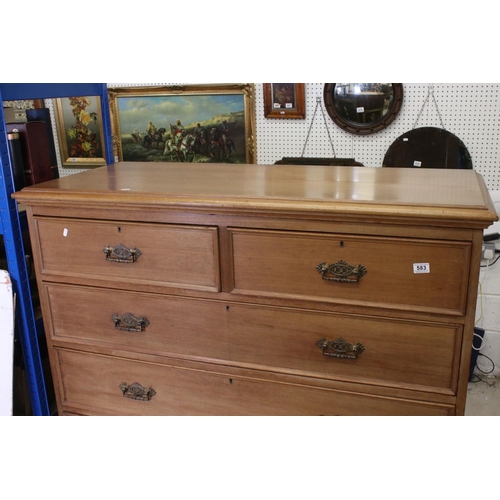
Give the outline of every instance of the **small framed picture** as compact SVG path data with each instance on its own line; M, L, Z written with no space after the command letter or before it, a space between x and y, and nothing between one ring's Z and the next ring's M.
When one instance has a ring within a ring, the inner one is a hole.
M266 118L280 118L305 119L305 83L263 83L264 99L264 110Z

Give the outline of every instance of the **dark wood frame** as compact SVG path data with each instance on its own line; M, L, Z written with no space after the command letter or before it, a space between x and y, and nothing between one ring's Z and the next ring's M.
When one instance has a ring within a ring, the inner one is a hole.
M295 106L290 108L275 107L275 103L273 97L273 86L277 84L269 83L263 83L264 101L264 113L266 118L299 119L305 119L305 83L294 83Z
M394 99L389 110L382 119L372 123L366 124L359 124L346 119L338 113L333 97L334 96L336 83L326 83L324 86L323 97L326 110L334 122L342 129L353 134L362 135L366 135L376 133L386 128L397 116L401 108L403 100L403 85L400 83L392 83L394 91Z

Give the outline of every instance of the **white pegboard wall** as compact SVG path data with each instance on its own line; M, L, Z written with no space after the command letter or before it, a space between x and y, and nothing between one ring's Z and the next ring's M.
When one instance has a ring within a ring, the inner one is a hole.
M405 83L402 108L396 119L384 130L373 135L358 136L341 130L327 114L322 100L324 83L305 83L306 109L306 119L292 119L264 118L263 83L255 83L255 126L256 164L271 164L284 157L301 157L309 127L311 131L304 153L304 157L332 157L333 153L322 113L319 106L311 128L311 122L316 105L316 98L319 97L336 156L340 158L353 158L368 167L380 167L387 150L398 137L413 128L427 126L442 127L441 120L431 96L422 111L431 84L437 106L445 129L454 134L464 142L471 155L474 169L483 176L489 190L500 190L500 83L431 83ZM57 151L59 172L61 177L86 170L62 167L59 152ZM111 86L125 86L174 85L171 83L138 84L107 84ZM53 121L54 138L58 138L51 101L47 100ZM421 110L419 121L415 123Z
M257 164L272 164L281 158L301 156L316 105L316 98L320 97L336 156L340 158L353 158L368 167L380 167L387 150L398 137L413 128L428 126L442 128L440 114L445 128L462 140L470 152L475 170L484 177L488 190L500 190L499 144L500 140L500 84L418 83L403 84L404 91L402 108L396 119L384 130L373 135L358 136L344 131L337 126L326 112L322 99L324 83L306 83L306 118L302 120L290 119L264 118L263 84L255 84ZM333 157L328 135L321 112L318 108L304 154L305 157ZM430 96L422 111L431 84L435 101ZM421 110L419 121L415 123Z

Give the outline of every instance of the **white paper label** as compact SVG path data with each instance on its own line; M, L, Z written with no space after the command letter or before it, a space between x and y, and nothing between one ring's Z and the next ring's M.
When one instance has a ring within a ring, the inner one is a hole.
M422 164L421 161L414 161L413 166L417 167L421 167Z
M356 109L357 113L363 113L365 111L364 108L365 107L359 107Z
M426 273L430 273L430 264L428 263L414 263L413 266L413 272L416 274Z
M66 228L65 227L63 231L63 235L65 238L68 234L68 229Z

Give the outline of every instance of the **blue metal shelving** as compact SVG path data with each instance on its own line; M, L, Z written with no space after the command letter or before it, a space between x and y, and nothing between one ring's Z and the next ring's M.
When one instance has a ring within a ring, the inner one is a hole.
M42 366L38 336L43 335L43 324L35 319L34 314L22 235L26 222L19 213L17 205L11 196L14 191L13 175L3 109L0 105L0 232L3 236L8 268L16 298L16 333L20 342L26 371L33 415L50 415L49 404ZM99 96L101 100L103 127L106 145L106 158L107 164L113 163L113 152L111 138L111 127L107 86L102 83L0 83L0 103L4 100L24 100L58 98L77 96Z

